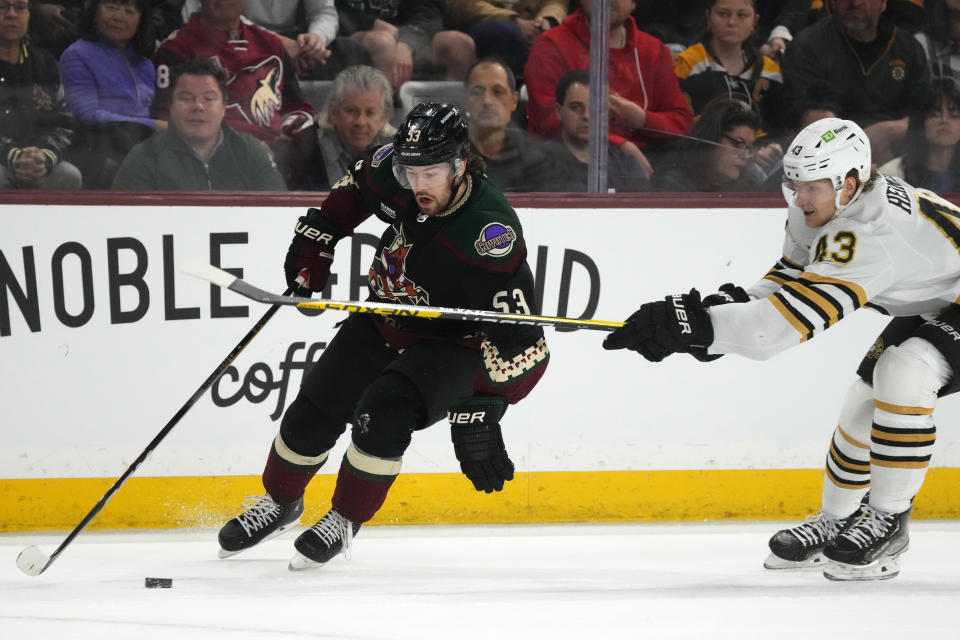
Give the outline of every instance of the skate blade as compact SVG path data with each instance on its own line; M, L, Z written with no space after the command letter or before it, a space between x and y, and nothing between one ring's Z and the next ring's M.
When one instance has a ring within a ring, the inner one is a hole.
M317 562L309 558L298 551L295 551L294 555L290 560L288 566L288 570L295 572L318 568L324 566L325 563Z
M764 568L772 570L805 570L818 569L822 568L825 560L821 551L804 560L800 561L792 561L781 558L772 553L768 555L763 564Z
M899 557L894 557L876 561L867 565L852 565L840 563L833 561L828 561L823 573L824 577L833 581L866 581L887 580L896 577L900 571Z
M275 531L264 538L254 545L242 549L234 550L226 550L221 547L218 551L217 556L221 559L228 558L254 547L274 538L299 525L299 518L297 520L279 528Z

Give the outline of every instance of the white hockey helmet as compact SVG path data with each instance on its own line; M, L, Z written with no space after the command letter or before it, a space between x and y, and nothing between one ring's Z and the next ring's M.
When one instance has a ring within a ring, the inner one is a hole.
M846 175L852 170L856 171L861 186L850 202L858 197L871 172L871 151L869 139L861 128L853 121L836 118L825 118L814 122L803 129L794 139L783 158L784 183L829 179L836 192L837 207L841 208L839 201ZM793 203L785 185L784 191L788 201Z

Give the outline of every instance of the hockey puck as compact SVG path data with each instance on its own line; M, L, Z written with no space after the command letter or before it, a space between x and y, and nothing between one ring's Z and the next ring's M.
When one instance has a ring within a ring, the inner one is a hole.
M158 578L147 577L145 580L145 588L172 588L172 579L168 578Z

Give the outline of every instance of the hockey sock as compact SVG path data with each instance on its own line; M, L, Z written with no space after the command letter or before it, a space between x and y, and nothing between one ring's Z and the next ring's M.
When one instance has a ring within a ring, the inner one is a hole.
M873 389L859 377L848 390L837 426L832 436L826 462L822 499L822 512L833 518L846 518L858 509L862 498L870 486L869 438L873 415Z
M401 458L391 459L381 458L364 453L352 441L344 456L339 472L332 503L334 509L353 523L364 523L371 519L382 505L393 482L400 471L402 462Z
M953 372L939 351L928 342L918 338L910 338L898 347L888 347L879 360L874 375L875 386L874 415L871 436L871 464L872 488L870 503L874 508L893 513L900 513L908 509L914 496L922 486L935 443L936 429L932 415L940 388L950 380Z
M278 433L272 445L262 477L264 487L273 499L280 503L292 502L303 496L306 486L328 458L329 452L324 452L317 456L310 457L298 454L289 448Z

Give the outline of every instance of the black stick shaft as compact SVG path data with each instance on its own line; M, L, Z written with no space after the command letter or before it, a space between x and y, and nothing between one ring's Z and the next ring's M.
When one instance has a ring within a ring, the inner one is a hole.
M51 555L44 569L48 568L58 556L72 541L96 516L126 481L138 468L200 398L227 369L256 336L279 309L279 305L273 305L263 315L219 365L181 407L126 470ZM294 290L290 288L285 291L284 295L288 295Z

